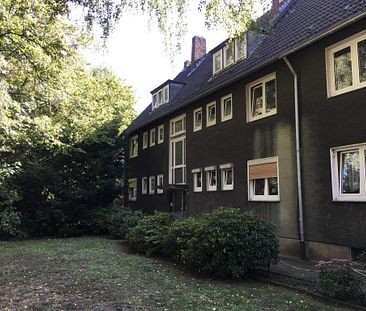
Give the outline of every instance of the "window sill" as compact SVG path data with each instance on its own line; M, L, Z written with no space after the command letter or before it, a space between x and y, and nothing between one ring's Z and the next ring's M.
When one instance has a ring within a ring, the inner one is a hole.
M203 129L202 128L202 127L198 128L194 128L193 131L193 132L197 132Z
M253 197L248 199L249 202L272 202L277 203L275 202L280 202L280 198L278 197L273 198L265 197L261 197L263 198L258 197L254 198Z
M222 188L222 191L232 191L235 189L233 188Z
M335 198L333 198L333 202L366 202L366 196L360 195L352 195L346 196L342 195L344 196L339 196Z
M277 114L277 109L275 112L271 113L270 113L256 117L249 117L247 121L247 123L255 122L256 121L270 117Z
M330 99L336 97L340 95L346 94L366 87L366 82L362 82L362 83L356 86L353 86L345 88L341 90L335 91L330 91L328 94L327 98Z
M206 124L206 128L213 126L217 125L216 124L216 122L214 123L208 123Z
M136 202L138 200L136 199L128 199L128 201Z
M222 118L221 121L222 123L228 121L232 120L233 118L231 115L230 117Z
M203 192L202 188L201 190L193 190L193 193L202 193Z

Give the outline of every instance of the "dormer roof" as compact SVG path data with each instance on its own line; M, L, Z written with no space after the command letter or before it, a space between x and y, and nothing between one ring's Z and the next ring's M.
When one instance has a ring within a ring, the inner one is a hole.
M246 58L234 64L216 76L212 77L212 52L208 53L198 61L183 69L173 80L185 83L169 104L152 111L150 105L136 118L126 130L127 134L147 125L201 99L210 94L249 75L254 72L277 61L282 58L328 35L332 32L348 25L366 16L366 2L362 0L291 0L279 13L274 21L274 26L271 32L263 38L253 53Z

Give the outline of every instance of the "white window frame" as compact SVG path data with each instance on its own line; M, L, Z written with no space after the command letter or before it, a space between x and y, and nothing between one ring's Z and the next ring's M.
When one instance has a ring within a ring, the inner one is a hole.
M217 170L216 166L205 167L206 183L206 190L209 192L217 191L218 177ZM216 185L214 186L210 185L210 180L209 176L211 172L212 172L215 171L216 177Z
M242 35L245 37L241 38L236 38L235 41L235 61L236 61L247 58L247 36L246 34ZM239 54L238 50L238 46L241 41L244 41L245 45L245 54L241 57L239 59L238 54Z
M137 201L137 178L131 178L129 179L128 180L128 201ZM131 183L135 183L135 189L132 195L131 194L130 189L130 185Z
M157 132L158 140L158 144L160 144L164 142L164 124L162 124L158 126L158 134ZM161 139L160 134L160 133L162 129L162 133L163 135Z
M180 135L185 134L186 130L186 114L185 114L178 116L170 120L170 135L171 137L175 137ZM181 119L183 124L182 126L182 130L178 132L174 132L175 128L175 123L180 121Z
M155 176L149 176L149 195L151 195L155 194L156 185L156 181ZM152 184L154 180L154 186L153 188Z
M227 42L223 48L224 53L224 60L223 64L224 68L226 68L230 66L235 63L235 43L232 39L231 42ZM233 55L233 59L231 63L227 64L227 51L230 47L232 50Z
M366 202L366 171L365 162L366 142L361 144L355 144L351 145L332 148L330 150L331 171L332 189L332 193L333 201L350 202L354 201L359 202ZM341 172L342 164L338 157L342 152L351 151L356 151L356 149L359 153L360 157L360 194L343 194L341 190L342 184L340 180L341 176Z
M130 138L129 149L129 157L130 159L135 158L138 156L138 135L135 135ZM133 141L136 141L136 151L137 152L133 153L133 147L132 149L133 143Z
M224 191L234 190L234 170L233 163L227 163L229 164L224 164L220 165L221 177L221 189ZM232 170L232 184L227 184L225 174L228 170Z
M150 147L151 147L155 146L156 142L156 132L155 128L151 128L153 129L150 129Z
M361 88L366 87L366 82L360 82L359 67L358 48L357 44L361 41L366 40L366 30L359 33L337 43L325 49L326 64L327 82L327 94L328 98L349 92ZM351 54L352 82L351 86L340 90L336 90L335 85L334 58L334 54L339 51L350 46Z
M275 72L254 81L248 84L247 84L246 88L247 100L246 99L247 105L246 103L247 109L247 122L250 122L265 118L273 115L277 114L278 106L278 102L277 97L278 99L277 84L276 74ZM260 84L262 85L263 102L264 100L263 107L263 114L255 117L252 117L252 104L251 106L252 99L252 95L251 88L259 84ZM272 80L275 80L275 84L276 106L276 110L272 112L267 113L265 112L266 104L265 87L265 83Z
M193 111L193 132L196 132L202 129L203 119L202 107L198 108ZM196 124L196 113L197 113L200 112L201 114L201 124L199 125Z
M164 177L163 174L159 174L158 176L157 174L156 183L156 193L159 194L163 194L163 189L159 189L158 187L161 186L163 186L164 181ZM161 184L160 182L161 180Z
M153 110L158 107L158 95L159 94L155 93L153 94L152 95L152 110Z
M279 174L280 170L279 167L278 156L274 156L276 157L272 157L250 160L247 163L247 172L248 194L248 201L253 201L274 202L279 202L280 200L280 178ZM277 164L277 182L278 194L276 195L269 195L268 192L268 178L265 178L265 191L264 189L265 194L263 195L255 195L254 183L253 180L250 180L249 171L250 166L253 165L264 164L268 163L272 163L274 162L278 163Z
M167 85L162 89L163 93L163 103L165 104L169 102L169 85ZM168 96L165 96L166 95Z
M141 182L141 192L144 196L145 195L148 193L148 177L142 177Z
M213 56L213 73L214 75L219 72L223 69L223 64L222 49L220 49L220 50L214 53ZM216 55L220 55L220 60L221 60L220 64L221 64L220 68L218 70L215 66L215 61Z
M221 98L221 122L224 122L232 119L233 117L233 105L232 94L229 94ZM227 116L224 115L224 104L227 99L230 99L231 103L231 114Z
M217 115L217 110L216 101L213 101L206 105L206 127L208 127L216 125ZM209 118L209 109L214 106L215 108L215 117L214 121L210 121Z
M143 149L144 149L148 148L149 142L149 135L148 131L144 131L146 132L143 132Z
M203 190L203 176L202 169L198 168L200 169L192 169L193 179L193 192L202 192ZM197 179L199 173L201 176L201 187L197 186Z

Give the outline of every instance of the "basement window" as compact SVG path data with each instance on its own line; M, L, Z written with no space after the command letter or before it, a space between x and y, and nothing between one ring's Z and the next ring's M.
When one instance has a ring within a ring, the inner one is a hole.
M278 157L270 157L272 158L257 159L248 161L248 201L280 201L279 187L278 164Z
M263 118L273 115L277 113L277 104L276 77L274 73L253 82L247 85L246 89L247 95L247 110L248 116L247 118L248 122L254 121Z
M358 34L329 47L326 49L327 67L327 75L328 97L330 97L345 93L353 90L361 88L366 86L366 30Z
M361 145L355 145L333 148L330 150L331 156L332 188L333 192L333 201L359 201L366 202L366 168L365 170L366 162L366 144Z

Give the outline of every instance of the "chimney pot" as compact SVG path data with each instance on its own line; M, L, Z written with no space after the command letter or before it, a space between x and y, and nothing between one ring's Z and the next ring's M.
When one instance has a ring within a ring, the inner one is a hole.
M199 59L206 55L206 39L203 37L198 36L194 36L192 39L192 49L191 62L192 64Z

